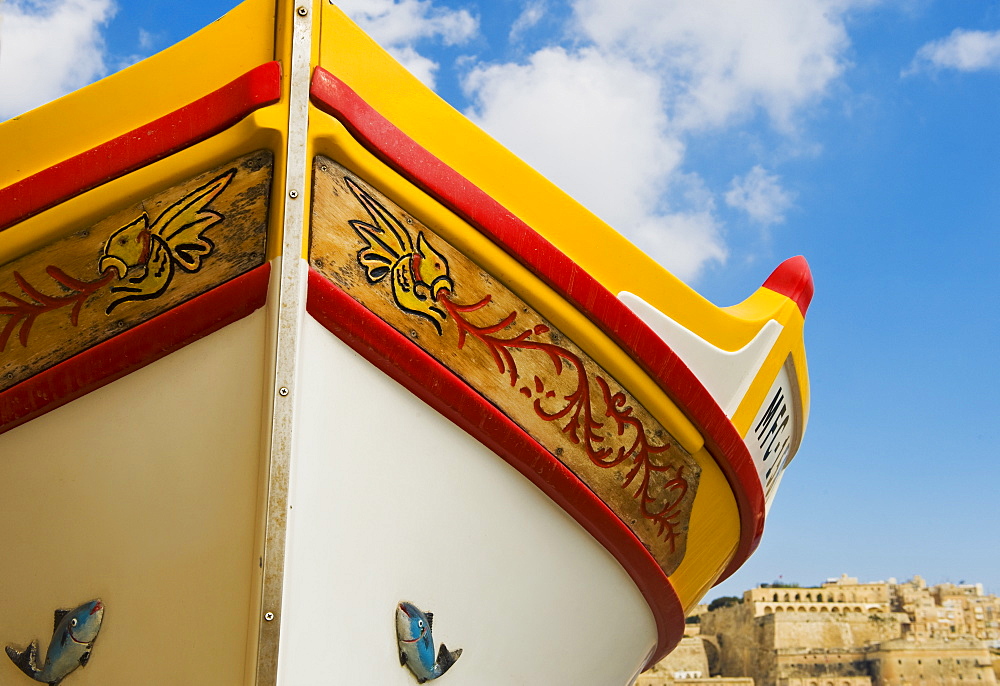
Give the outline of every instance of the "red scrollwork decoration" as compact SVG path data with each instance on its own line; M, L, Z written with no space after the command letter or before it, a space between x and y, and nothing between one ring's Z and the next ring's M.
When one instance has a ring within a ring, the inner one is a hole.
M5 292L0 292L0 297L14 304L0 307L0 315L10 316L0 335L0 353L5 349L10 337L19 324L18 339L23 347L27 347L31 329L35 321L40 315L72 305L70 312L70 321L72 326L77 327L81 308L87 299L114 278L115 274L111 271L105 271L99 279L92 281L81 281L70 276L57 267L49 265L45 270L48 275L70 293L59 296L49 296L33 286L18 272L13 272L13 277L22 292L21 297Z
M547 389L542 378L535 376L532 385L522 385L519 393L533 400L534 411L542 420L554 422L565 420L562 430L571 442L581 446L592 463L600 468L609 469L631 461L632 465L622 485L623 489L636 485L631 495L640 501L642 515L657 524L659 536L670 545L671 554L675 550L678 528L682 514L681 503L688 490L683 465L660 464L653 458L671 449L669 444L657 444L651 441L641 420L635 417L623 392L613 392L606 379L595 373L593 379L600 391L605 408L603 416L612 420L617 437L625 436L627 431L635 433L632 442L615 449L609 446L605 425L595 414L591 378L579 356L561 346L534 338L550 332L543 323L504 338L502 331L516 329L517 313L512 312L494 324L479 326L470 322L466 315L484 308L493 300L490 294L470 306L453 302L450 291L441 291L437 300L452 317L458 329L457 348L462 349L470 338L482 344L491 355L499 373L509 376L511 387L517 387L520 377L514 351L536 351L548 358L557 376L571 369L575 375L575 384L572 391L558 399L555 392Z
M231 168L173 203L153 220L144 211L135 219L110 234L106 241L96 270L100 275L95 281L84 281L71 277L57 267L50 265L44 271L69 294L54 296L47 295L31 284L17 271L13 271L13 279L21 291L20 296L0 291L0 298L13 304L0 307L0 315L10 316L0 334L0 352L4 351L11 336L18 325L18 339L23 347L27 347L32 326L40 315L71 305L70 324L77 328L81 309L89 297L113 280L119 282L109 288L113 298L104 313L110 315L117 306L127 302L149 300L161 296L171 283L176 267L188 273L198 272L203 262L216 249L214 244L204 233L226 218L209 206L227 188L237 173L237 168Z
M470 339L477 341L490 353L499 373L509 377L510 386L532 401L535 414L544 421L556 423L571 443L581 446L591 463L604 470L632 464L622 480L622 489L633 487L632 497L639 500L641 516L655 523L658 535L669 544L671 554L676 551L683 514L682 503L689 488L683 464L676 460L661 464L655 457L670 450L670 443L653 443L641 419L636 418L623 392L613 392L607 380L598 374L589 374L580 356L550 340L540 339L551 330L544 323L518 331L516 310L494 323L479 327L467 315L482 310L493 301L491 294L468 306L452 300L455 282L446 256L431 245L432 239L420 231L415 242L406 226L386 205L349 177L344 177L344 184L368 214L368 220L355 219L347 222L363 242L356 259L371 284L387 281L395 303L401 311L430 321L439 336L444 335L443 323L450 317L457 325L457 349L462 350ZM572 370L572 390L560 398L538 375L529 384L522 384L515 353L523 354L535 351L548 359L557 377ZM603 418L595 412L595 388L599 389L604 406ZM628 431L635 432L631 442L625 437ZM606 428L606 420L611 420L613 428Z

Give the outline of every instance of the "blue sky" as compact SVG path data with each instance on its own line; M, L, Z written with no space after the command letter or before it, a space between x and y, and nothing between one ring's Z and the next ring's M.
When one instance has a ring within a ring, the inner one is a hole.
M717 304L734 304L754 290L783 258L803 253L810 261L818 289L805 327L813 397L809 430L772 509L761 547L749 563L708 598L776 580L814 584L845 572L868 581L921 574L930 581L979 582L1000 595L998 385L1000 257L1000 3L941 0L698 0L348 0L339 4L440 94ZM217 18L236 3L120 0L8 0L0 6L0 119L10 117L164 48Z

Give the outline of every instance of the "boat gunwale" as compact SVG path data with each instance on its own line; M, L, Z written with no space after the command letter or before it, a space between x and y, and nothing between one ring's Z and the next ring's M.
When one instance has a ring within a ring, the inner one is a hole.
M739 568L760 544L765 516L764 494L753 460L743 439L710 393L672 349L622 302L550 242L466 178L443 162L380 114L343 81L319 65L313 70L312 101L317 108L341 122L358 142L381 161L449 209L531 271L584 314L640 365L659 387L679 407L701 433L709 453L722 470L735 495L740 516L740 535L738 547L716 583L721 582Z
M673 350L608 290L532 228L398 129L332 73L317 65L313 72L310 92L313 105L340 121L365 148L471 225L567 299L627 353L695 425L734 491L740 516L740 544L719 580L725 579L749 557L759 544L764 524L764 493L747 446L719 405ZM0 231L65 200L209 138L230 127L255 110L280 100L281 68L277 61L260 64L217 90L162 117L1 189ZM94 159L106 160L104 165L92 166Z
M313 105L340 121L362 146L487 237L572 304L625 351L693 423L703 437L708 452L721 469L734 493L740 517L739 544L719 580L725 579L749 557L759 544L764 524L764 494L750 453L735 427L703 385L670 347L607 289L526 223L397 128L332 73L318 66L313 71L310 94ZM221 88L162 117L0 189L0 231L64 201L223 132L257 109L278 102L281 96L281 65L273 60L248 71ZM100 371L95 378L47 401L15 421L0 426L0 433L109 382L190 342L187 338L131 367ZM84 358L115 346L130 346L127 332L65 361L72 364L36 376L0 394L24 393L29 385L45 384ZM661 630L657 655L670 650L675 632ZM610 551L618 548L606 532L599 536L584 524ZM162 326L164 319L192 302L180 306L146 323ZM202 325L201 337L230 322ZM676 603L681 608L669 579L660 571ZM631 539L635 536L612 514ZM649 556L639 539L636 547ZM564 499L552 498L567 510Z
M367 360L503 459L536 486L586 530L621 564L647 602L657 627L657 644L645 667L650 667L675 648L683 636L685 617L684 609L670 579L642 542L596 493L534 438L451 370L315 270L311 266L309 270L306 310L316 321Z
M165 115L24 178L0 189L0 232L62 202L192 146L228 129L258 109L278 102L281 96L281 69L279 61L264 62L223 86Z

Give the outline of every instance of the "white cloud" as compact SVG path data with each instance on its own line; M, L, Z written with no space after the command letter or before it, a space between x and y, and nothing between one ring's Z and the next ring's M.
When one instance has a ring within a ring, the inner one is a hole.
M428 86L434 89L435 83L434 77L439 65L429 58L417 52L415 45L418 41L426 39L437 39L448 45L464 44L478 32L478 20L465 10L453 10L434 6L432 0L337 0L337 5L368 34L379 43L410 71Z
M387 48L394 58L398 61L412 74L431 89L435 88L435 75L439 67L437 63L419 53L410 45L394 46Z
M1000 69L1000 31L991 32L971 30L955 29L948 37L925 44L918 51L909 69L904 72L904 76L927 69L941 69L948 68L963 71L975 71L989 69Z
M99 28L113 16L115 9L112 0L51 0L40 2L25 0L7 0L0 8L0 120L19 114L72 91L106 74L104 46Z
M726 261L727 248L711 192L706 191L701 179L683 169L686 142L699 135L730 129L764 113L779 132L793 133L801 111L822 98L847 66L845 54L850 44L843 21L848 10L871 0L770 0L766 3L717 0L573 0L573 48L551 46L540 49L523 62L473 67L462 83L473 105L469 115L514 151L683 278L694 279L706 264ZM762 169L749 173L726 197L764 224L780 222L793 197ZM700 193L680 192L693 186L703 188Z
M676 276L685 281L693 281L705 265L712 262L724 263L729 253L720 233L721 225L710 209L651 216L631 229L629 235L634 242Z
M527 64L503 64L476 68L466 76L463 84L474 103L473 117L492 134L510 143L513 151L575 196L587 198L590 207L609 220L632 222L642 217L643 207L654 206L662 189L661 180L675 170L683 155L683 145L665 134L667 120L659 105L661 95L658 81L628 61L610 59L592 49L571 53L557 46L536 52Z
M139 28L138 35L138 40L140 48L147 51L151 49L155 45L156 38L154 34L142 28Z
M513 151L609 223L629 229L627 235L651 255L690 279L706 261L724 259L725 253L712 212L710 195L687 193L687 213L674 213L662 208L672 180L690 181L678 172L684 153L684 143L668 132L669 122L660 104L663 97L659 80L626 59L616 59L592 48L574 52L556 46L535 52L526 64L503 64L474 68L462 83L474 104L469 116ZM667 236L681 239L678 243L663 240Z
M529 2L521 13L513 23L509 35L509 40L513 42L519 39L523 33L536 26L546 13L546 5L544 0L535 0Z
M761 165L756 165L746 175L732 179L729 190L725 195L725 201L730 206L744 211L757 223L767 226L784 222L784 214L793 204L793 195L782 188L779 177L768 173Z
M797 109L822 95L831 81L841 74L845 66L844 53L849 43L842 17L850 5L822 0L770 0L766 2L733 2L729 0L629 0L625 10L619 0L576 0L576 15L581 32L601 48L630 56L660 73L671 88L670 108L677 122L690 130L725 125L734 117L750 114L755 108L763 108L778 126L788 126Z

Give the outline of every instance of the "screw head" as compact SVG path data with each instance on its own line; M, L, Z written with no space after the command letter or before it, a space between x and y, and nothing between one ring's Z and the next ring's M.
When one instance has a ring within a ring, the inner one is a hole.
M265 612L264 617L265 621L272 621L274 618L274 614L271 612Z
M290 198L294 199L298 197L298 191L293 189L288 192Z
M281 387L278 392L280 396L284 397L288 395L289 394L289 390L285 387Z
M308 13L308 9L304 6L299 6L296 11L299 16L306 16Z

